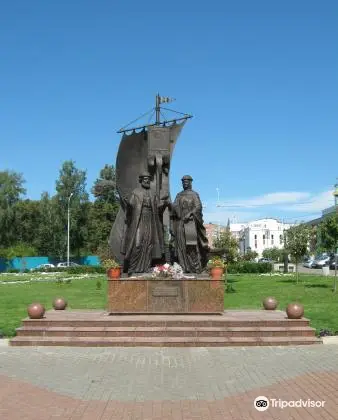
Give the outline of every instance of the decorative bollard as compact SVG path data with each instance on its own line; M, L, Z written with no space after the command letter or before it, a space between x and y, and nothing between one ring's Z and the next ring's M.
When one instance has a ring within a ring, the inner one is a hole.
M278 301L273 297L266 297L263 301L263 306L265 310L274 310L276 309L278 305Z
M53 302L53 306L55 310L64 310L67 306L67 301L63 298L55 298Z
M304 307L302 304L298 303L291 303L287 305L286 312L289 319L299 319L303 317L304 313Z
M37 302L29 305L27 309L28 316L32 319L39 319L43 318L45 311L45 309L43 305Z

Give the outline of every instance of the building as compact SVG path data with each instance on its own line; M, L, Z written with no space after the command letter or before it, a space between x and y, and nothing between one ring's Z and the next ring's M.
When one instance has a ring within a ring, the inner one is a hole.
M230 226L230 230L233 236L234 236L239 242L242 236L242 232L244 228L245 229L247 225L247 223L231 223Z
M219 225L221 224L207 223L209 224L204 224L204 226L206 230L206 234L208 241L209 247L212 248L214 247L214 243L217 238L219 237L220 233L225 231L226 227L224 226Z
M333 215L336 211L338 214L338 181L334 186L333 197L334 195L334 205L322 210L322 216L304 223L312 228L312 234L311 243L309 247L311 252L314 254L316 250L320 247L321 241L320 229L318 229L318 225L327 217ZM338 247L337 250L338 253Z
M245 254L249 250L257 252L259 257L261 257L264 250L271 248L284 248L284 232L292 226L291 224L286 224L275 219L270 218L256 220L248 223L240 232L240 242L239 242L241 254Z
M204 224L204 226L206 230L206 234L208 241L210 247L213 248L215 240L218 238L221 233L225 232L227 228L228 228L234 237L239 241L241 237L241 232L243 229L247 224L245 223L230 223L230 220L228 220L227 226L212 223Z
M336 212L338 212L338 181L334 186L333 197L334 195L334 205L322 210L322 214L321 217L308 221L304 224L314 227L315 227L321 222L325 219L325 217L329 216Z

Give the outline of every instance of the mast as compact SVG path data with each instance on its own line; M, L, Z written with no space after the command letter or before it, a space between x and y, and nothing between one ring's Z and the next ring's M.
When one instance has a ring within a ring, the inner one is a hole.
M157 94L156 97L155 112L156 110L156 119L155 124L158 125L160 124L160 108L161 98L159 94Z

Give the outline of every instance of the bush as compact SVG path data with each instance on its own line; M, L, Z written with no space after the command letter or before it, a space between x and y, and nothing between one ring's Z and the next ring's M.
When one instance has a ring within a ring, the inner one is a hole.
M259 263L247 261L243 261L239 262L229 263L227 272L231 274L244 273L267 273L271 272L273 268L271 263Z

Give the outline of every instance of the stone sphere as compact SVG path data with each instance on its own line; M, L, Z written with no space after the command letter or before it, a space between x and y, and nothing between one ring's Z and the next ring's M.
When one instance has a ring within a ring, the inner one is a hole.
M33 303L28 306L27 310L28 314L31 319L38 319L43 318L45 311L45 309L43 305L37 302L38 303Z
M61 298L58 298L54 299L53 304L54 309L57 310L64 310L67 306L67 301L63 298L59 297Z
M274 310L276 309L278 304L277 300L273 297L266 297L263 301L263 305L264 309L269 310Z
M286 312L289 319L299 319L303 317L304 313L304 307L302 304L298 303L291 303L287 305Z

